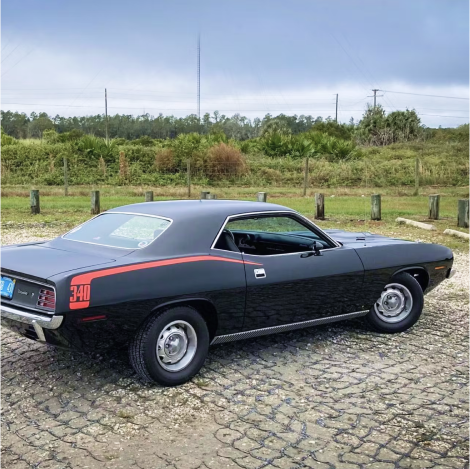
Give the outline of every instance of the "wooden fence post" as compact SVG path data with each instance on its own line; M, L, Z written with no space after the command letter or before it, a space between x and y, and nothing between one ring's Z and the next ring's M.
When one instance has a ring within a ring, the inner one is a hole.
M379 194L373 194L371 197L371 220L375 220L377 221L381 220L381 195Z
M257 195L257 201L260 202L267 202L267 193L265 192L258 192Z
M429 219L438 220L439 218L440 194L429 195Z
M100 213L100 191L91 191L91 213L92 215L96 215Z
M304 180L303 194L304 198L306 196L309 179L309 159L307 156L305 160Z
M468 228L469 226L469 199L459 199L458 202L458 222L457 226L459 227Z
M208 193L207 195L207 199L213 200L217 199L217 198L216 194L212 194Z
M39 190L31 190L30 193L30 198L31 214L40 214L40 201Z
M150 202L154 201L154 195L153 191L146 191L145 194L145 202Z
M210 192L208 191L201 191L200 195L200 199L202 200L204 199L208 199L210 194Z
M67 196L68 196L68 174L67 161L67 157L65 156L63 157L64 175L64 195Z
M324 206L324 194L320 193L315 193L315 219L324 219L325 215Z
M416 158L415 163L415 187L414 194L412 195L416 196L419 195L419 178L420 162L419 158Z

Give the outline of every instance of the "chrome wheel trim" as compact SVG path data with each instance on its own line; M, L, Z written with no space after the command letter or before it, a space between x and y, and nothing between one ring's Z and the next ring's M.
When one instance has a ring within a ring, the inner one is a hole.
M378 317L383 321L389 323L397 323L403 321L410 313L413 307L413 300L411 292L403 285L397 283L393 283L386 286L380 297L374 305L374 309Z
M168 372L176 372L180 371L189 365L195 356L197 348L197 336L193 327L185 321L179 320L170 323L163 328L159 335L156 347L156 354L159 365Z

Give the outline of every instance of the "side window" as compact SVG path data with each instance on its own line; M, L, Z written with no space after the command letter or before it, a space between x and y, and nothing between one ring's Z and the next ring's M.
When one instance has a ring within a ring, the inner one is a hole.
M232 219L226 225L214 248L241 252L254 255L271 255L311 251L314 243L318 249L326 249L332 247L329 241L293 217L284 215L260 215Z
M308 236L312 235L317 236L303 225L291 218L286 216L266 216L262 217L257 217L242 219L238 219L227 222L226 228L232 231L238 230L263 233L283 233L287 234L292 233L302 233Z

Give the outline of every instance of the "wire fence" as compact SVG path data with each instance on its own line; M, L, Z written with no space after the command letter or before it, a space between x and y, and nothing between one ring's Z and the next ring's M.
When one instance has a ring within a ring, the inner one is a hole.
M63 186L74 185L159 186L189 186L193 185L211 187L229 186L270 188L275 187L298 188L300 195L308 188L334 187L449 186L468 186L469 168L469 160L460 160L442 159L431 162L413 158L386 160L361 159L348 161L332 162L324 159L258 158L229 161L207 161L200 159L189 159L176 164L156 165L154 161L134 161L121 154L119 161L107 162L102 158L96 161L85 161L77 157L57 157L39 161L25 162L18 166L2 159L1 180L3 185Z

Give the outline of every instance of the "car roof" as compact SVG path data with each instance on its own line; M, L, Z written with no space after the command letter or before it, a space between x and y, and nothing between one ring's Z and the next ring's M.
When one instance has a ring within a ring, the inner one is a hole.
M227 216L254 212L277 211L294 211L282 205L260 202L232 200L183 200L163 201L147 202L127 205L111 209L107 211L108 213L117 212L127 212L136 214L151 215L169 218L175 221L179 221L186 218L201 217L206 217L220 220L221 218L225 219Z
M285 211L296 213L291 209L280 205L267 203L230 200L180 200L178 201L158 201L133 204L114 208L100 214L102 216L111 213L124 213L157 216L172 219L171 225L159 236L157 240L144 249L139 249L125 255L127 260L145 258L152 259L208 253L212 244L228 216L247 213ZM107 249L100 245L77 243L58 237L50 243L59 246L65 246L69 243L78 244L73 248L92 253L98 252L101 254ZM109 256L116 256L116 249L109 248L114 252Z

